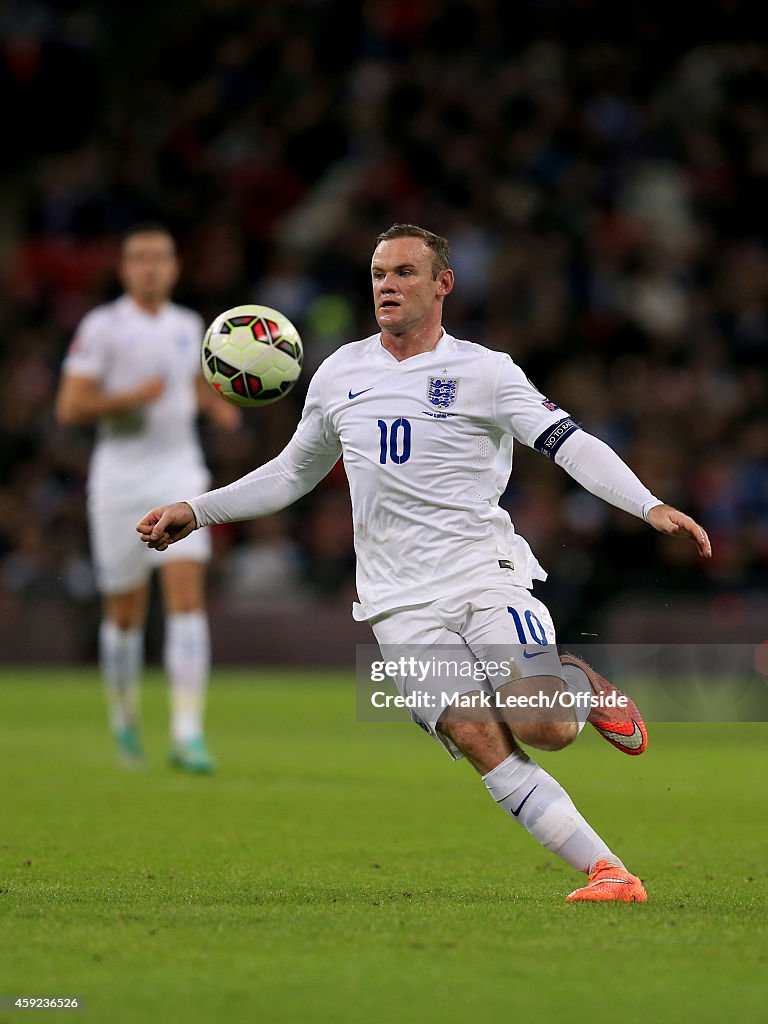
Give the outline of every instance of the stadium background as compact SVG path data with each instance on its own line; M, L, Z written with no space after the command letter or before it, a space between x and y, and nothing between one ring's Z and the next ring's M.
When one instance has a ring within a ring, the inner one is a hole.
M733 0L674 3L580 0L314 0L117 3L0 0L0 594L0 734L3 816L0 860L0 1024L26 1019L13 996L81 994L87 1021L127 1024L463 1022L507 1019L633 1024L765 1022L767 726L734 713L725 689L695 687L701 721L654 722L648 756L619 758L590 728L567 753L536 754L649 887L645 906L565 906L575 874L497 812L467 764L452 765L418 728L356 719L351 670L305 666L352 660L352 554L346 486L339 471L298 506L271 520L217 531L211 590L216 662L207 726L221 770L208 779L168 768L166 685L155 667L142 688L148 771L129 773L114 765L95 662L96 597L88 564L83 491L91 434L56 427L51 408L62 357L81 314L117 291L113 271L120 232L144 217L164 219L178 236L186 267L178 297L210 317L230 304L257 299L285 309L303 330L310 372L334 346L373 330L367 270L374 236L395 220L417 220L450 237L459 282L445 313L449 330L510 352L540 386L629 460L655 491L699 517L713 536L713 561L590 498L543 458L524 449L504 503L553 576L545 594L563 639L764 639L768 558L768 227L763 185L768 174L767 56L759 7ZM205 436L210 462L222 483L275 453L293 430L301 393L247 417L238 439ZM262 666L290 656L301 668Z
M56 426L51 409L61 361L77 321L90 307L116 294L114 265L120 233L139 220L160 218L177 235L185 268L178 298L210 318L229 305L254 300L281 308L300 328L308 352L303 387L322 358L339 344L373 332L367 266L375 234L396 220L421 223L450 238L458 284L445 309L448 330L510 353L545 392L618 450L657 494L696 516L712 535L714 559L702 566L691 545L673 543L590 497L539 456L523 451L503 503L552 576L542 591L565 640L590 632L609 640L755 638L768 572L768 227L764 192L768 171L768 59L749 6L734 0L705 0L684 20L675 4L469 0L304 0L113 5L11 1L0 6L0 88L6 142L0 189L0 396L0 632L4 660L92 661L98 612L88 558L83 489L92 435ZM217 660L254 660L253 633L241 627L261 616L260 659L346 660L357 633L349 619L354 567L346 483L339 467L313 494L280 517L216 530L211 599ZM292 432L304 393L298 392L271 409L250 412L238 438L204 435L216 482L224 483L277 453ZM304 655L285 641L306 608Z

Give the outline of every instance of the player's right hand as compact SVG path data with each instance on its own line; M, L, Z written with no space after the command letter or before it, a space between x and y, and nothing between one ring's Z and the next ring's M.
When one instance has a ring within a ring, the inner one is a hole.
M132 392L132 398L136 405L142 405L156 400L164 393L166 385L164 378L160 376L154 376L147 379Z
M161 551L166 550L169 545L185 538L195 529L197 525L194 513L190 505L186 502L180 502L156 508L147 513L135 527L142 542L147 543L149 547Z

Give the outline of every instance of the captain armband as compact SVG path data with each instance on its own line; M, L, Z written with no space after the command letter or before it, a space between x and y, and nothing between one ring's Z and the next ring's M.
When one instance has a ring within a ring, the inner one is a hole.
M557 423L549 427L534 441L533 448L552 460L565 439L581 428L571 417L565 417Z

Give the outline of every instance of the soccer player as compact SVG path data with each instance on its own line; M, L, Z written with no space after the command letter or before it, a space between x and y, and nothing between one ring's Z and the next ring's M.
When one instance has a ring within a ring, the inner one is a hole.
M564 789L517 745L556 751L572 743L588 720L619 750L636 755L644 751L648 736L636 705L578 657L557 654L554 628L547 608L531 594L533 580L546 578L543 570L498 503L511 471L513 440L529 445L555 461L589 491L647 522L659 532L691 537L704 558L711 554L707 535L692 518L656 499L609 446L580 429L568 413L539 393L509 356L448 335L441 325L443 304L453 285L447 240L413 225L396 225L379 236L370 267L379 334L341 347L321 365L310 383L302 418L293 437L278 457L230 485L189 500L153 509L136 525L143 541L161 551L205 526L269 514L284 507L319 483L342 454L352 496L359 600L352 614L370 623L384 654L411 649L435 653L445 644L460 645L468 661L485 662L500 649L510 652L515 669L486 679L502 710L477 708L475 714L437 700L414 717L456 757L467 756L497 803L546 847L589 878L588 883L567 896L570 901L645 901L645 888L583 818ZM531 715L510 704L509 697L544 695L556 699L567 693L575 706L552 715ZM484 688L470 678L441 677L419 685L472 701ZM414 681L403 675L397 682L403 694L415 690ZM626 708L608 709L609 698L626 700Z
M104 610L99 635L100 660L108 699L110 724L121 760L131 765L143 763L139 716L139 687L150 570L159 568L166 619L164 661L170 680L171 712L171 760L179 769L206 773L215 767L204 738L203 717L210 661L208 624L204 604L204 572L210 545L206 530L197 532L190 544L163 555L148 548L136 551L134 524L148 503L164 502L181 492L202 489L210 482L194 424L199 407L220 427L232 430L239 421L238 410L220 401L205 385L200 374L200 347L204 325L198 314L169 301L180 270L173 238L162 225L148 224L135 227L123 240L119 271L125 293L115 301L93 309L80 323L66 358L56 404L57 418L66 425L97 423L97 439L88 477L87 494L92 553Z

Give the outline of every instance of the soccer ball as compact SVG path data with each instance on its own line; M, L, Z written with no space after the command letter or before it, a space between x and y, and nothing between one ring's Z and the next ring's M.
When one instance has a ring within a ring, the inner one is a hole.
M277 401L292 388L299 376L303 359L302 341L294 325L280 312L265 306L250 304L233 307L220 314L207 329L202 343L202 372L208 383L225 400L239 406L262 406Z

